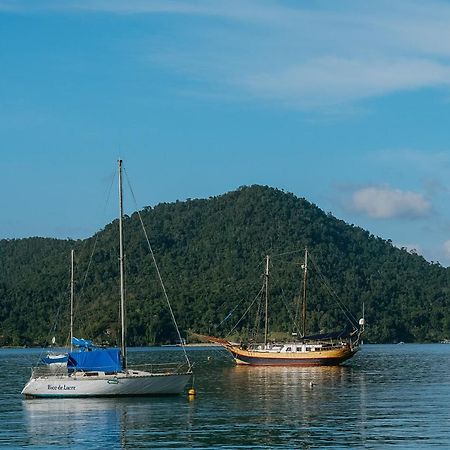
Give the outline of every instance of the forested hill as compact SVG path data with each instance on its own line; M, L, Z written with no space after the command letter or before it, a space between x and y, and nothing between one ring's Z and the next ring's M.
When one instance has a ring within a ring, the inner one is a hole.
M261 287L264 255L270 254L270 331L275 332L292 332L297 309L296 300L301 292L303 249L307 246L310 252L308 291L308 333L336 330L348 324L338 304L343 304L359 320L364 302L367 326L365 340L373 342L418 341L435 341L450 337L450 271L437 264L430 264L420 256L398 248L360 228L344 223L305 200L270 187L250 186L213 198L158 205L141 211L178 323L183 333L190 330L224 336L238 323L234 333L242 333L255 323L257 300L249 310ZM118 255L117 220L89 239L76 241L36 238L0 241L0 345L43 345L56 335L58 344L65 344L69 331L70 249L74 248L76 257L75 316L75 335L92 338L98 343L115 343L118 338ZM174 330L136 212L124 222L125 237L128 309L128 339L132 346L167 342L174 339Z

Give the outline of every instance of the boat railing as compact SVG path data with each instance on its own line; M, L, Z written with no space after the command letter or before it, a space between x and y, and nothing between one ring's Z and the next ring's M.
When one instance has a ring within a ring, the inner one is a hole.
M57 376L63 377L68 375L68 371L67 366L63 366L55 368L56 367L51 367L48 365L43 365L41 366L37 366L32 369L32 377L35 378L46 378L51 376L52 377L59 377Z
M183 363L150 363L133 365L128 367L128 371L143 371L152 373L163 374L168 373L179 374L189 372L191 371L191 367L185 362Z
M294 348L300 351L299 349L303 349L303 351L311 351L311 349L324 350L338 349L351 344L349 341L340 339L337 340L333 339L323 339L321 340L309 340L294 342L287 342L283 343L269 344L265 347L261 344L252 344L245 346L244 350L245 349L249 351L270 351L276 353L276 352L280 353L284 351L286 347L290 348Z
M174 374L191 373L191 367L186 363L164 363L160 364L152 363L148 364L141 364L130 366L128 368L128 372L141 371L159 374ZM48 365L43 365L41 366L37 366L32 369L32 377L35 378L62 377L66 377L71 374L72 375L78 372L85 372L82 370L73 370L69 371L66 366L55 368Z

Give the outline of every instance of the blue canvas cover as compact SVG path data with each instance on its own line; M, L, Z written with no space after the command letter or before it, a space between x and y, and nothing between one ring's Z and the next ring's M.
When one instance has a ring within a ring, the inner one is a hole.
M69 370L97 371L112 372L117 372L122 370L120 359L120 350L116 348L110 349L100 349L91 351L77 352L69 352L67 366Z
M58 356L50 355L45 356L47 357L42 358L42 362L45 364L65 363L66 363L68 359L67 355L56 355Z
M81 349L91 349L94 347L92 341L86 339L73 337L72 340L72 344L75 346L80 348Z

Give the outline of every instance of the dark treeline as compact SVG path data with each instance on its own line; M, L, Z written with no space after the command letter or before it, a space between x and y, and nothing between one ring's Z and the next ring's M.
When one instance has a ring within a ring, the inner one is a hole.
M274 332L291 332L298 311L297 300L301 293L303 250L307 245L311 255L308 289L308 333L336 330L347 324L338 302L343 304L359 319L364 303L367 326L365 340L372 342L420 342L435 341L450 337L449 270L372 235L368 232L339 220L303 199L273 188L252 186L205 200L191 200L145 208L141 214L150 238L177 321L183 334L190 330L224 336L234 327L261 288L265 254L271 255L270 298L270 329ZM59 344L66 344L69 331L70 250L74 248L76 256L75 315L75 336L94 338L97 343L115 344L119 336L119 307L117 222L113 222L91 238L77 241L35 238L0 241L0 345L43 345L55 335ZM144 345L174 341L175 334L168 309L142 232L139 218L136 212L125 220L128 340L130 345ZM255 324L255 314L250 311L233 332L239 334Z

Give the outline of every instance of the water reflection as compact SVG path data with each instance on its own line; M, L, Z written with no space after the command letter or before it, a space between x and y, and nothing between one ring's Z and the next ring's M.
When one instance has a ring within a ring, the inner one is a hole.
M186 396L172 397L113 399L84 399L22 400L19 392L28 375L28 366L21 367L20 354L3 359L3 396L0 400L2 427L0 431L0 445L85 448L223 448L227 449L248 448L386 448L392 446L399 448L450 448L450 408L450 346L405 345L399 346L366 346L347 366L299 368L291 367L235 367L223 352L204 350L189 351L195 363L195 387L198 396L191 402Z
M353 437L355 433L359 433L366 414L363 398L366 394L365 377L352 367L259 367L239 366L223 370L221 379L217 381L219 390L226 390L227 402L223 410L227 418L234 415L234 421L237 425L244 423L247 430L251 430L247 436L238 436L236 444L244 438L247 445L263 444L270 447L286 440L299 446L304 446L311 442L330 442L331 428L335 440L337 428L344 442Z
M25 411L29 437L31 445L45 445L64 444L70 446L83 443L88 444L93 437L98 438L97 431L101 429L108 430L106 434L101 437L107 442L112 440L116 442L119 434L121 418L126 413L121 405L117 406L106 400L96 399L37 399L33 400L23 400L23 406Z
M175 429L174 435L170 437L170 431L177 422L183 429L189 425L190 415L187 399L180 397L156 398L71 399L45 399L23 400L23 404L30 445L43 446L63 445L73 448L81 448L98 447L101 439L101 447L120 448L134 448L144 445L151 447L165 446L171 439L174 446L180 445L179 432Z

